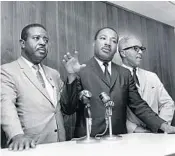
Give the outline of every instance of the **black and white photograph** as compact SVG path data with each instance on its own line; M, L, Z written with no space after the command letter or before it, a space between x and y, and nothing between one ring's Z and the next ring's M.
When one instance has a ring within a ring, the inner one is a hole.
M56 156L60 155L77 156L108 156L112 155L123 156L175 156L175 1L1 1L1 66L0 70L1 114L0 120L1 126L1 156Z

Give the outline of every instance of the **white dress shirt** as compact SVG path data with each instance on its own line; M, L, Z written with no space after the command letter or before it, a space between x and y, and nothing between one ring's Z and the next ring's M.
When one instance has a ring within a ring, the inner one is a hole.
M101 68L104 74L105 70L105 66L103 64L104 62L95 57L94 57L98 63ZM112 61L108 62L108 71L111 76L112 71L111 73L111 62Z
M125 64L122 64L122 66L130 70L132 77L133 75L133 67L126 66ZM136 74L138 78L140 84L140 82L139 69L140 68L136 67ZM138 84L136 83L137 88L140 88Z
M47 79L43 69L40 64L38 64L39 66L39 71L41 74L43 78L45 84L45 88L50 98L54 104L56 104L56 100L55 102L56 97L53 97L57 94L54 93L54 90L52 86ZM33 67L34 64L29 61L23 57L22 58L27 64L35 75L36 75L36 71Z

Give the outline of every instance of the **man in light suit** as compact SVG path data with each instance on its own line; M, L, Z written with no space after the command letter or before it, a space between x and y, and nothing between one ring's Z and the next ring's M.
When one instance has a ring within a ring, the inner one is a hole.
M122 59L123 64L122 66L128 69L129 69L135 80L138 91L141 97L145 100L155 113L156 113L170 125L173 117L175 107L174 102L166 90L158 77L155 73L139 68L139 66L142 60L143 54L144 53L146 49L142 44L136 37L132 36L127 36L122 38L119 42L119 49L120 55ZM150 132L150 131L142 121L134 115L130 109L128 107L127 114L127 130L129 133L133 133L133 132L137 133Z
M91 107L92 123L91 136L95 136L104 132L106 124L105 123L105 107L99 97L100 93L105 92L109 95L111 99L114 103L112 119L112 126L113 134L119 134L127 132L126 125L126 110L127 106L143 121L152 132L156 132L160 129L169 133L175 133L175 127L168 126L165 121L157 116L147 104L146 102L142 100L138 92L133 79L129 70L125 68L111 62L112 59L117 50L118 36L115 30L111 28L106 27L106 28L99 29L95 35L93 46L94 46L94 57L89 60L86 65L82 70L77 70L83 65L80 65L77 57L73 57L69 52L64 57L63 64L68 67L71 64L72 69L66 70L70 73L75 73L75 79L79 92L84 89L89 91L93 94L90 101ZM66 112L64 113L72 113L76 111L77 117L75 132L75 137L81 137L86 135L85 128L84 110L84 106L77 98L77 103L68 103L72 105L66 105L62 106Z
M15 61L1 66L1 85L2 89L1 96L1 113L2 127L6 134L8 138L9 150L21 150L35 147L37 143L38 144L43 143L48 143L60 141L65 141L65 132L63 120L60 103L60 97L62 96L61 102L68 102L69 100L66 88L70 87L68 86L64 87L59 74L56 70L42 64L43 59L47 56L48 50L48 36L46 30L42 25L38 24L30 24L23 28L20 41L21 47L21 57ZM72 92L72 90L68 89L68 90Z

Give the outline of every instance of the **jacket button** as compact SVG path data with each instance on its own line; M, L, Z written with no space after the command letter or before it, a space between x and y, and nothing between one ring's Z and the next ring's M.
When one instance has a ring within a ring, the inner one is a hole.
M54 132L57 132L57 129L55 129Z

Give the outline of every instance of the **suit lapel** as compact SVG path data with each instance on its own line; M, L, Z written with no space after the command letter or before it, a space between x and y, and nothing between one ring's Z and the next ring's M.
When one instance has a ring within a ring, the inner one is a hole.
M56 107L57 103L57 99L58 95L57 92L58 94L58 89L54 82L53 78L52 77L50 73L49 75L50 71L49 72L48 68L45 68L47 67L41 64L42 67L44 71L46 78L52 87L54 92L53 91L54 95L54 102L51 103Z
M89 61L91 62L89 62L91 67L93 70L105 84L110 88L110 84L109 83L104 75L104 74L101 68L98 63L95 59L94 57Z
M54 86L55 88L55 85L53 79L49 73L49 72L46 67L42 64L41 63L41 67L42 67L45 74L46 78L53 88Z
M111 89L113 87L115 83L118 78L118 73L116 65L112 62L111 63L111 74L112 72L111 79Z
M52 102L46 90L47 89L44 89L40 83L38 81L36 77L33 73L30 68L24 61L22 58L19 58L18 61L18 63L20 67L24 74L29 80L42 94L51 102Z
M145 72L140 68L138 68L138 77L140 84L140 88L139 86L138 90L141 96L143 96L145 88L147 87L150 85L147 86L147 80L146 82L147 76L146 77Z

